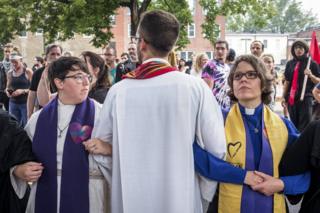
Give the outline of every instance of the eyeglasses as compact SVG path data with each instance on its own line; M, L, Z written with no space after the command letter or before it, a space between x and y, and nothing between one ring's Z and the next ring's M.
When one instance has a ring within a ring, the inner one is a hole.
M301 45L296 45L295 44L294 49L303 49L305 48Z
M242 79L243 75L244 76L248 79L256 79L258 77L258 73L255 71L250 71L246 72L235 72L233 76L233 80L237 80L237 81Z
M86 79L91 83L93 79L91 75L87 75L77 74L75 75L65 76L64 79L70 78L75 79L76 82L80 84L84 82L84 79Z

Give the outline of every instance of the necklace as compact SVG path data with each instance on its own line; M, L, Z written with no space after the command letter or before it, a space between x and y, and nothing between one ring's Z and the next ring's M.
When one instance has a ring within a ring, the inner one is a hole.
M261 120L259 119L256 124L255 126L252 122L253 121L249 121L251 120L247 118L246 119L245 118L246 122L251 130L252 128L256 134L259 133L259 129L261 124Z
M63 133L65 129L66 131L66 129L69 125L68 123L64 128L60 129L58 125L57 126L58 132L59 130L58 137L61 138L62 137L62 133Z

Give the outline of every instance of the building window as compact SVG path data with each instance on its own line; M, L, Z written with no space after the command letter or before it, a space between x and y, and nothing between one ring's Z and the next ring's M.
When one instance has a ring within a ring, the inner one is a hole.
M24 30L19 32L19 37L22 38L27 38L27 32Z
M36 36L42 36L43 34L43 29L39 28L38 28L36 32Z
M195 0L187 0L189 7L190 10L192 15L196 14L195 13Z
M192 60L193 52L191 51L181 51L180 54L180 58L184 59L186 61Z
M206 53L207 55L210 60L213 59L213 52L211 51L207 51Z
M195 24L193 23L191 24L189 24L188 27L188 38L195 38Z
M110 21L111 25L116 25L116 16L115 15L111 15L110 17Z
M267 48L268 46L268 41L267 40L263 40L264 48Z
M276 47L280 47L281 45L280 39L276 39Z
M130 8L127 8L127 11L126 13L129 17L131 15L131 11Z
M131 24L129 22L128 27L128 36L130 39L131 35Z

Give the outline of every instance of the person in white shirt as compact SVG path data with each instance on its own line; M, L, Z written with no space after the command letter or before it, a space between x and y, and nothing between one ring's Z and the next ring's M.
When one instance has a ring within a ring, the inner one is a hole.
M16 166L11 169L11 183L17 195L21 198L25 194L27 185L26 179L33 182L27 207L26 213L37 213L41 212L54 213L60 212L101 213L109 212L108 195L108 188L107 183L103 175L105 168L100 166L99 162L93 159L93 154L88 154L87 150L91 153L99 155L103 159L104 155L111 154L111 150L103 143L96 142L87 147L83 146L83 142L91 137L91 132L99 116L101 105L98 103L88 98L89 86L92 78L84 61L72 56L70 57L61 57L51 64L48 71L48 76L51 84L57 91L57 96L42 109L33 114L27 124L25 129L29 137L32 141L32 150L39 162L29 162Z
M175 213L179 212L188 213L203 213L201 198L207 202L212 200L216 187L216 182L206 180L195 173L192 144L195 140L203 147L218 158L224 158L226 151L225 139L222 114L218 105L208 86L201 79L179 72L176 67L172 67L167 60L169 53L175 45L179 32L179 22L172 14L159 10L147 12L142 16L138 30L138 42L137 46L139 59L142 63L137 69L125 75L125 79L113 86L110 90L104 103L99 120L94 129L94 137L112 145L112 157L103 163L107 171L113 170L108 178L111 186L111 212L116 213L127 213L131 212L148 213Z

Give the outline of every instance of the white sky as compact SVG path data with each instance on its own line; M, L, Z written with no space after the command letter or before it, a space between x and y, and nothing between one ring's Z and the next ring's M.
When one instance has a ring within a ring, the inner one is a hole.
M302 5L303 9L308 10L312 9L313 14L316 14L318 18L318 19L320 23L320 1L318 0L296 0L299 1L303 4Z

